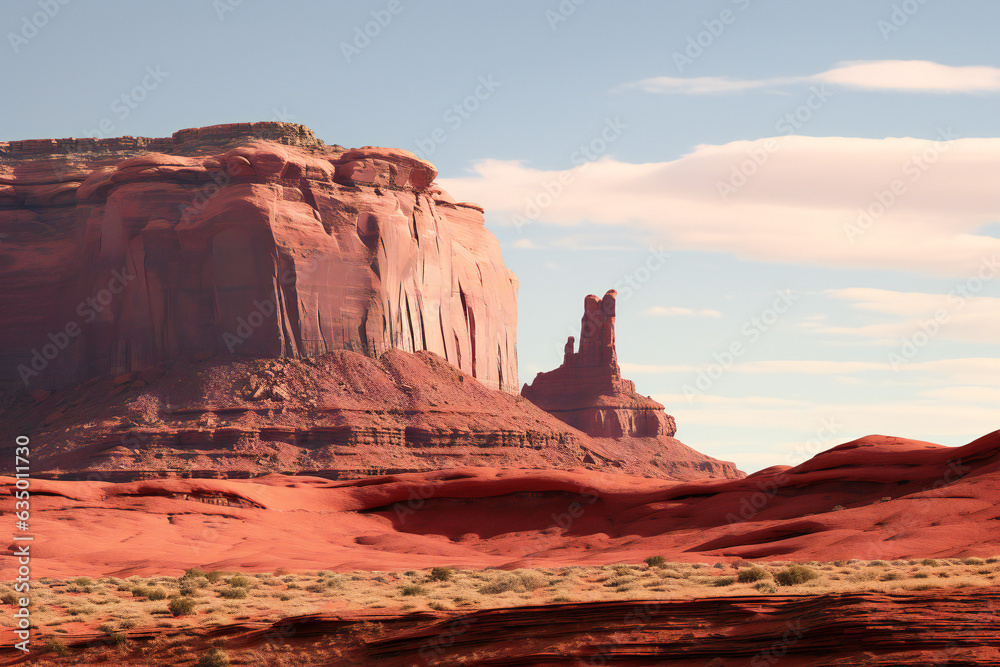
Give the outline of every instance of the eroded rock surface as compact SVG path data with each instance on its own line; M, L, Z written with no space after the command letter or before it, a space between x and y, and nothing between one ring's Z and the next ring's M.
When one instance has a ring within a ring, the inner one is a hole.
M434 184L436 168L404 150L370 147L349 150L324 144L302 125L266 122L183 130L168 138L78 139L0 142L0 310L0 384L48 391L102 375L131 373L188 357L227 353L272 357L312 357L339 349L377 356L390 349L432 351L488 386L516 394L518 385L515 347L517 279L503 264L497 239L485 228L480 207L456 202Z
M522 395L543 409L591 436L612 438L672 436L677 432L673 417L665 413L664 406L650 398L636 394L634 382L622 378L616 355L615 340L616 291L611 290L601 299L592 294L585 297L579 348L574 352L575 339L571 337L567 340L562 366L552 371L538 374L532 383L523 387Z
M610 290L600 299L593 294L585 297L579 348L572 336L567 341L562 365L554 370L538 374L532 383L522 387L522 396L547 412L591 436L599 446L591 448L591 458L597 460L634 457L643 460L652 460L667 472L663 476L677 478L687 470L698 476L739 478L744 475L734 464L706 456L675 439L676 427L674 418L665 412L664 406L651 398L638 394L632 381L622 378L615 347L616 290Z

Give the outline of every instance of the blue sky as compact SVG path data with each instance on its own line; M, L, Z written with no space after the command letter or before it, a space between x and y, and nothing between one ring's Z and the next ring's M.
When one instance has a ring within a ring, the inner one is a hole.
M456 199L482 203L509 265L520 278L519 362L522 383L559 363L565 336L576 333L584 296L620 285L618 339L624 373L676 415L681 441L748 470L796 462L823 448L873 432L957 445L999 427L1000 269L991 259L1000 253L998 102L1000 98L1000 55L994 41L1000 6L985 0L612 2L608 0L299 2L184 0L145 2L7 1L0 8L0 60L7 103L0 108L2 140L93 135L103 123L109 135L167 136L178 129L237 121L288 120L306 124L329 144L394 146L418 152L438 165L441 182ZM147 88L131 107L120 100L138 85Z

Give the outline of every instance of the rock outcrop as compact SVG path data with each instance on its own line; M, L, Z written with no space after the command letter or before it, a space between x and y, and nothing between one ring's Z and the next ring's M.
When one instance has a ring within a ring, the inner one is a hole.
M33 474L75 479L137 480L173 472L195 477L252 477L276 471L296 470L338 479L466 466L545 469L585 468L684 481L720 475L717 469L690 466L693 451L680 443L646 439L614 441L589 437L517 395L489 388L433 353L390 350L376 358L341 349L318 357L302 359L233 359L225 355L96 379L79 386L44 392L8 394L7 405L0 405L0 422L9 433L31 433ZM13 440L0 448L13 467ZM656 445L657 456L641 447L648 440Z
M676 432L674 418L664 412L664 406L650 398L637 394L633 382L622 378L616 355L615 340L616 291L610 290L601 299L591 294L585 298L578 352L574 350L574 337L569 337L565 346L563 365L552 371L538 374L532 383L523 387L522 395L541 408L591 436L605 438L673 436Z
M591 436L593 441L588 447L587 463L629 460L650 461L664 477L678 479L688 475L735 478L745 476L733 463L704 455L674 438L676 427L674 418L665 412L664 406L651 398L636 394L634 383L621 377L615 344L616 291L609 290L602 299L590 294L585 298L578 351L574 350L575 340L570 336L565 346L563 364L553 371L537 374L532 384L522 387L522 396L552 415Z
M313 357L337 350L353 350L375 358L390 349L433 352L490 387L516 394L516 278L503 264L498 241L485 227L481 208L455 201L434 184L436 168L404 150L370 147L348 150L320 142L306 126L266 121L183 130L168 138L67 139L0 143L0 380L0 385L50 391L100 376L134 373L168 362L222 353L263 357Z

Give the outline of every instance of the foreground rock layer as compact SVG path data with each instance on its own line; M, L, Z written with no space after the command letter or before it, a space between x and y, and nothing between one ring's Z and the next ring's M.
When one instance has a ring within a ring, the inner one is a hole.
M515 346L517 278L502 263L498 241L484 226L480 207L456 202L433 183L437 169L404 150L368 147L350 150L324 144L302 125L266 121L179 131L169 138L70 139L0 143L0 308L0 384L50 390L104 374L130 373L190 355L224 352L262 356L310 357L341 349L376 356L389 349L433 351L488 386L516 394L518 384Z
M991 587L898 594L863 593L705 598L688 600L642 600L556 604L483 610L471 613L381 610L377 612L297 615L272 623L250 621L208 629L172 627L170 649L151 641L159 633L143 628L121 633L130 641L126 648L108 651L108 635L95 633L62 636L64 643L74 650L91 650L87 665L127 665L172 664L180 644L191 657L219 645L236 658L261 659L259 651L294 650L297 665L360 665L375 667L478 665L500 667L566 667L578 665L756 667L784 667L934 665L993 667L1000 663L1000 590ZM25 664L33 659L7 647L0 655L0 665Z
M875 435L831 449L794 468L776 467L742 479L677 482L586 471L537 471L466 468L344 481L274 475L251 480L166 478L127 483L32 480L32 571L35 576L177 574L192 566L269 572L279 567L309 570L418 568L442 565L519 567L638 562L653 554L679 561L882 559L994 555L1000 552L1000 430L959 449ZM0 557L7 580L16 569L16 560L7 552ZM0 511L13 512L13 497L0 499ZM14 479L0 478L10 489Z

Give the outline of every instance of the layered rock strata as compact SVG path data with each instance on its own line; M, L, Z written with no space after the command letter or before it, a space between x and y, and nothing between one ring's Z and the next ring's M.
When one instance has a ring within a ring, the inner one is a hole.
M265 357L313 357L339 349L377 356L391 349L434 352L489 387L516 394L516 277L504 266L497 240L484 226L482 208L455 201L434 184L436 168L404 150L370 147L349 150L324 144L302 125L266 122L183 130L168 138L71 139L0 142L0 387L51 390L100 376L140 372L166 362L221 353Z
M665 413L663 405L650 398L636 394L634 382L622 378L617 359L615 343L616 291L610 289L601 300L593 294L585 298L578 351L574 351L575 338L569 337L565 346L563 364L553 371L538 374L532 383L523 386L522 395L539 407L593 437L609 438L673 436L677 431L673 417Z

